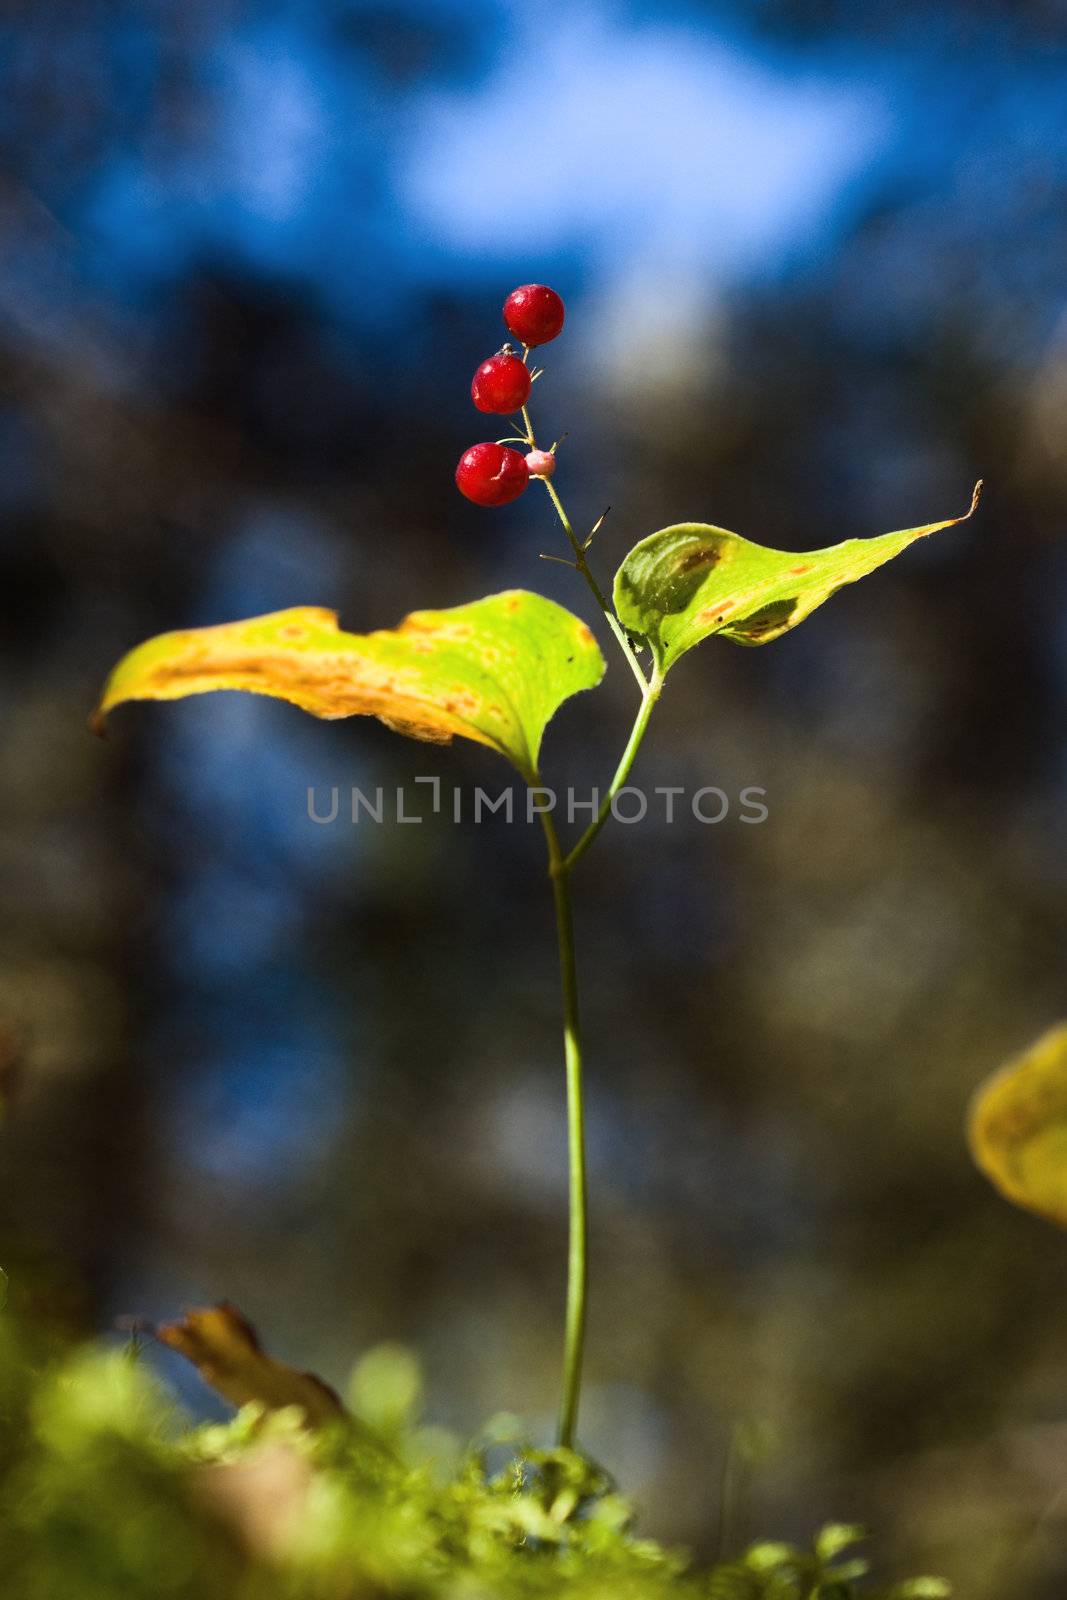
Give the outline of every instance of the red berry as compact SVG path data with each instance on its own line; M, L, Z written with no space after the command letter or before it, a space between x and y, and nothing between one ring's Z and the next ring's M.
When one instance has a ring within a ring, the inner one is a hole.
M564 324L565 310L561 297L548 286L528 283L513 290L504 303L503 316L509 331L526 346L537 346L548 342L558 336Z
M520 410L526 403L531 389L531 377L527 366L506 346L502 351L483 362L476 371L471 386L472 399L477 409L485 413L506 414Z
M487 507L503 505L517 498L528 486L529 470L525 459L518 451L492 442L483 442L470 447L461 457L456 470L455 481L461 493L476 504Z
M525 460L530 475L547 479L553 476L556 465L556 457L553 452L534 449L526 455Z

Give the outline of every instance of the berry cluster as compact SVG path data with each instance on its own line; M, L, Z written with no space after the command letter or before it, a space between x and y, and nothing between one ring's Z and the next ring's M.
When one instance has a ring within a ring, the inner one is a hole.
M481 413L505 415L524 411L536 373L531 373L527 362L530 350L557 337L563 327L565 312L563 301L555 291L543 284L527 284L514 289L504 302L503 317L507 329L524 347L520 358L508 342L476 369L471 387L472 402ZM469 447L461 457L454 476L459 490L472 502L486 507L504 505L524 493L531 476L550 478L555 468L555 452L537 449L524 414L524 442L532 446L525 455L501 442L486 441Z

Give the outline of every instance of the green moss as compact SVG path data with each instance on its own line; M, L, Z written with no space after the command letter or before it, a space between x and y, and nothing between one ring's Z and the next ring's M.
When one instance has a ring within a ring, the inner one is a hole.
M840 1600L873 1593L864 1586L865 1565L853 1555L860 1532L850 1528L825 1528L807 1552L766 1542L711 1572L694 1569L684 1555L634 1535L629 1507L603 1471L573 1452L526 1449L513 1430L499 1425L467 1451L414 1420L418 1374L403 1352L381 1353L360 1364L349 1392L354 1415L312 1435L296 1410L270 1413L248 1406L230 1424L187 1429L136 1355L92 1347L59 1354L30 1348L0 1318L0 1591L16 1600L359 1600L532 1600L557 1595L582 1600ZM892 1590L896 1600L932 1600L948 1591L932 1579Z

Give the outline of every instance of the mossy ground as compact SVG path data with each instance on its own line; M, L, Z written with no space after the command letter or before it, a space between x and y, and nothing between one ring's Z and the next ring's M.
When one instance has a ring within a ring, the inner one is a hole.
M525 1449L515 1428L501 1421L467 1449L416 1420L417 1373L402 1353L373 1354L359 1366L348 1393L351 1415L311 1433L295 1408L268 1413L248 1405L229 1424L186 1427L137 1349L88 1347L42 1350L0 1319L0 1590L13 1600L378 1600L506 1600L553 1596L593 1600L846 1600L859 1595L931 1600L948 1592L936 1579L914 1580L887 1591L867 1588L864 1562L855 1558L856 1530L828 1527L805 1552L768 1541L709 1571L693 1567L685 1556L634 1534L630 1507L604 1472L575 1453Z

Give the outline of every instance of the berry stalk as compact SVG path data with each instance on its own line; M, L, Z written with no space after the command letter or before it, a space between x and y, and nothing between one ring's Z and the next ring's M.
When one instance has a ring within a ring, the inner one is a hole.
M602 591L586 559L586 546L578 539L558 493L547 475L541 478L566 535L574 557L574 565L587 584L608 625L615 636L644 694L649 685L631 644L611 605ZM528 406L524 405L520 410L526 431L526 441L532 451L539 451L530 416ZM528 348L523 355L524 362L529 354Z

